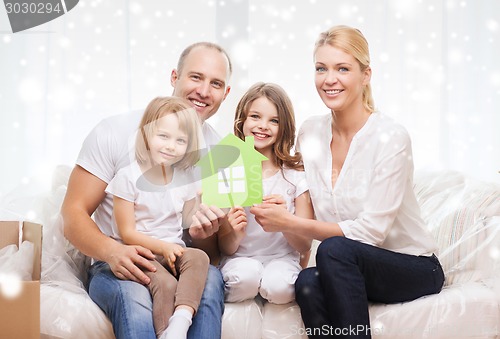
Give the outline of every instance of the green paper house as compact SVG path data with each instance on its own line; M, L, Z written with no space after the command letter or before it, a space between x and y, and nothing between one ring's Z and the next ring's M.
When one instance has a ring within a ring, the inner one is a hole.
M237 206L250 206L254 204L262 202L262 161L267 160L267 158L254 149L254 137L246 137L244 141L232 134L229 134L216 145L209 149L208 153L201 158L196 165L201 168L202 180L202 203L209 205L214 205L220 208L225 208ZM227 153L228 148L233 150Z

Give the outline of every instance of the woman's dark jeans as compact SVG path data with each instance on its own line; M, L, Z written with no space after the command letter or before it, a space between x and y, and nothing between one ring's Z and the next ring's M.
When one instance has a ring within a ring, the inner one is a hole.
M423 296L440 292L444 282L444 273L436 256L417 256L398 253L362 243L343 237L333 237L323 241L318 248L316 258L316 267L307 268L301 272L295 284L296 300L300 307L302 316L309 338L329 338L337 336L347 338L371 338L368 302L393 303L409 301Z

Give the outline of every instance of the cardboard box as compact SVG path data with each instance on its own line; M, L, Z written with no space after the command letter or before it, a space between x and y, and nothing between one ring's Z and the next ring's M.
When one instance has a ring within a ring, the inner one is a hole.
M28 222L10 221L0 221L0 248L13 244L20 245L20 241L28 240L34 244L34 254L33 271L32 275L33 281L22 281L20 295L14 298L8 298L0 292L0 338L18 339L23 339L40 338L40 286L42 235L42 226L38 224ZM22 231L22 239L19 238Z

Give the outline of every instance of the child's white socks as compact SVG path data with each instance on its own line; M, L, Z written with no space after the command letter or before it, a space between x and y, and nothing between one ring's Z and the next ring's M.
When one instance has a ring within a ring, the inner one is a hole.
M183 308L178 308L174 313L169 319L169 323L167 328L160 337L160 339L186 339L189 328L192 323L192 316L191 312Z

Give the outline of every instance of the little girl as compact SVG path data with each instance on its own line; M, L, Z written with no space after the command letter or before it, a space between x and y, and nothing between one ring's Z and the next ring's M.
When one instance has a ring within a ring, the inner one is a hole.
M248 210L239 206L231 209L228 215L228 221L218 233L219 246L223 256L220 267L225 283L225 299L229 302L238 302L256 297L258 293L271 303L284 304L294 300L294 282L302 268L300 264L300 253L308 253L312 240L290 233L266 233ZM244 140L246 136L253 136L255 149L268 158L262 165L264 202L280 204L289 211L306 218L313 218L313 213L300 154L291 155L290 150L294 144L295 134L295 123L293 107L289 98L282 88L273 83L257 83L248 90L238 104L235 116L234 129L235 135Z
M153 300L153 319L156 333L159 338L185 338L193 317L199 306L207 274L209 262L208 256L201 250L186 247L181 237L183 232L182 221L187 220L189 212L194 210L196 190L191 169L199 157L198 151L200 127L198 115L189 103L180 98L170 97L161 97L153 99L146 109L139 126L135 147L135 161L119 171L105 190L113 195L114 233L123 243L140 245L149 249L158 257L153 263L157 272L145 272L151 280L149 287Z

